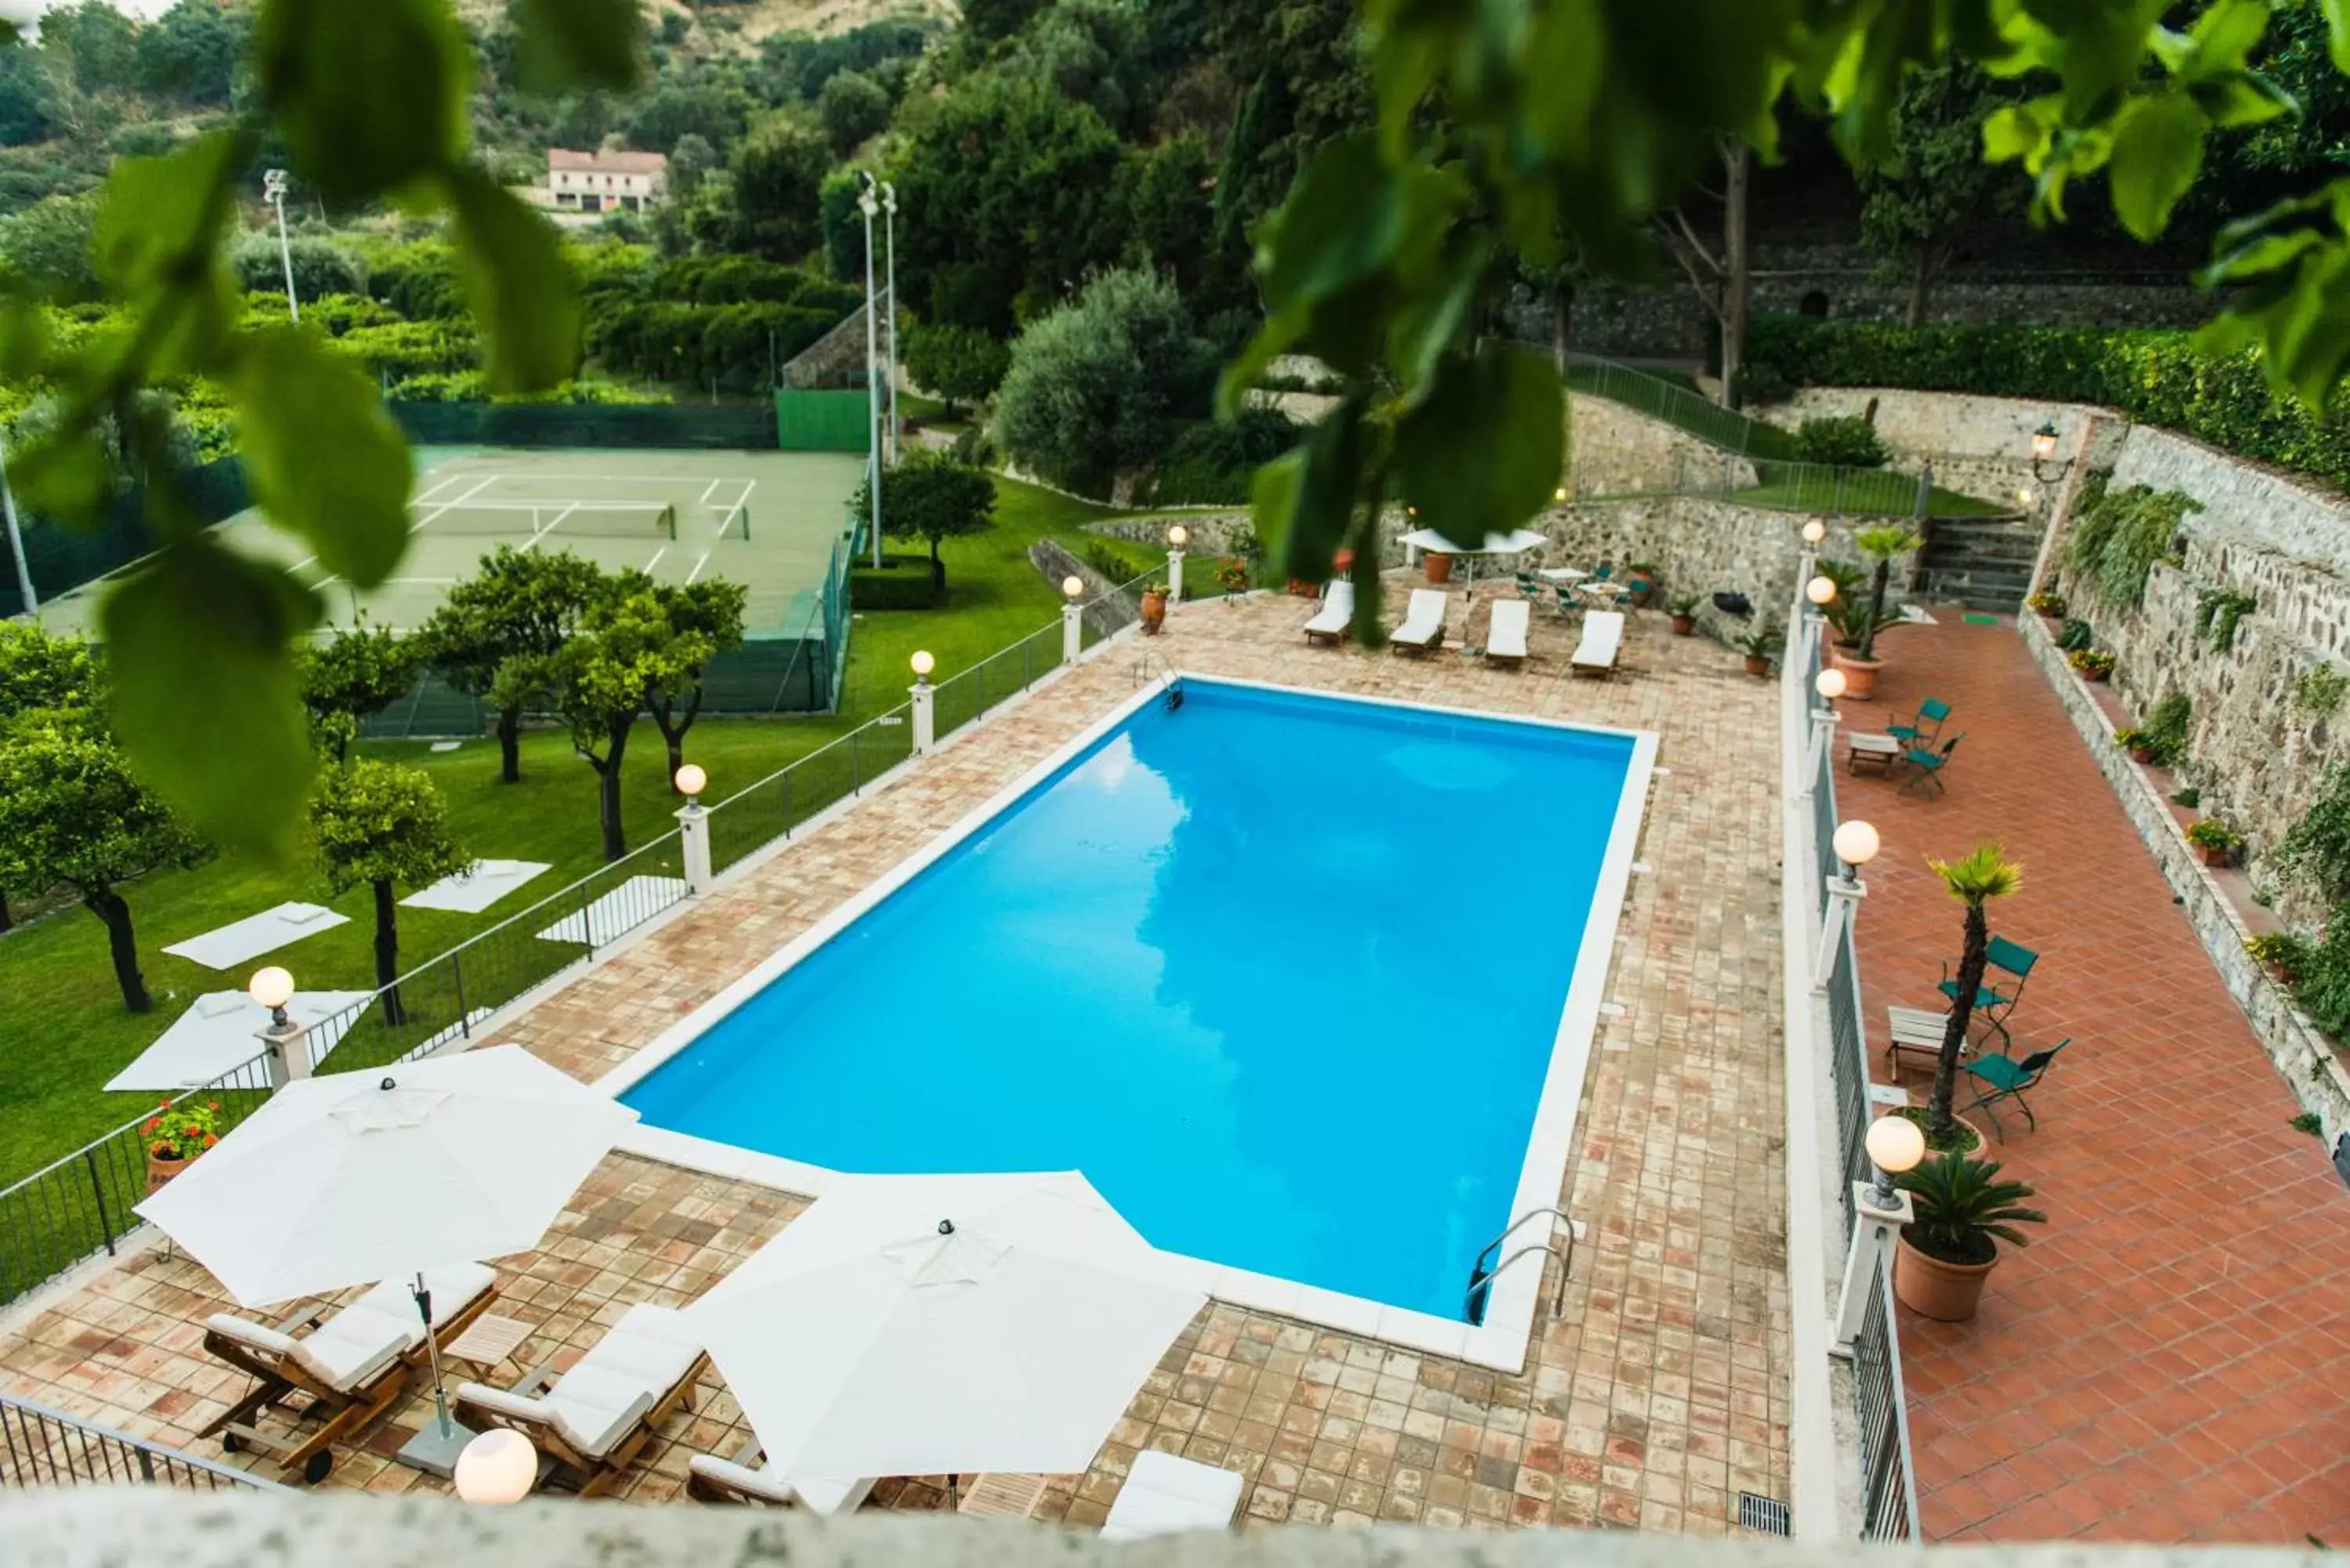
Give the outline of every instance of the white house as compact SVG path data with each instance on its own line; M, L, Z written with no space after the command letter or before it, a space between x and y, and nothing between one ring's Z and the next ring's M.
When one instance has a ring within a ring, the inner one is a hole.
M558 148L548 151L548 191L555 209L593 213L621 210L639 212L657 204L665 197L667 158L660 153L635 151L590 152Z

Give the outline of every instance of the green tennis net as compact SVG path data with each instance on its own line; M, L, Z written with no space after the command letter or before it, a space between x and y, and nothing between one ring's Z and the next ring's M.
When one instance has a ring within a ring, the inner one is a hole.
M552 534L586 536L677 538L677 513L674 504L609 502L473 502L448 507L421 506L411 531L424 535L539 536Z

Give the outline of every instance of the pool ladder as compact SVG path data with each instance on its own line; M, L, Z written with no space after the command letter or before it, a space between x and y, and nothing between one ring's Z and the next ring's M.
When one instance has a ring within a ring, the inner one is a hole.
M1558 1282L1553 1295L1550 1316L1555 1321L1564 1315L1565 1292L1576 1236L1581 1228L1562 1207L1544 1207L1524 1211L1477 1254L1464 1302L1465 1315L1472 1325L1482 1324L1492 1280L1519 1259L1534 1254L1557 1256L1560 1263ZM1546 1216L1566 1223L1564 1251L1559 1249L1559 1237L1555 1230L1543 1241L1521 1246L1488 1267L1487 1262L1528 1220Z
M1180 677L1154 654L1145 651L1139 655L1132 668L1132 683L1138 690L1155 680L1166 681L1166 707L1171 711L1181 708L1184 700Z

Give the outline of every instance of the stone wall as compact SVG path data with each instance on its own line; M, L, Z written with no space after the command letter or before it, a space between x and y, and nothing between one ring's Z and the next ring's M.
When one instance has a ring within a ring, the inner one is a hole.
M1751 485L1755 482L1753 465L1674 426L1607 399L1577 394L1570 396L1570 493L1577 498L1640 493L1691 488L1691 476L1700 474L1716 485Z
M1068 576L1076 575L1087 585L1087 600L1081 612L1085 620L1099 636L1111 636L1139 619L1139 603L1113 591L1122 585L1115 583L1054 540L1046 539L1033 543L1027 553L1033 566L1047 581L1057 586Z
M1876 429L1886 442L1899 452L1942 456L1965 456L2016 463L2029 475L2032 435L2045 423L2054 423L2060 434L2060 452L2069 450L2101 410L2082 406L1999 397L1870 388L1805 388L1786 400L1751 410L1756 419L1793 431L1810 418L1863 415L1874 402Z

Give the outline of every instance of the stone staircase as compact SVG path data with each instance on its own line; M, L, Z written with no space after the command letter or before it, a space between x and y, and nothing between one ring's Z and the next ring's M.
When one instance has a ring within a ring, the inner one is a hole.
M2021 608L2042 538L2039 524L2025 518L1939 518L1932 520L1929 543L1920 556L1913 594L1922 601L1959 604L1970 608L2011 612Z

